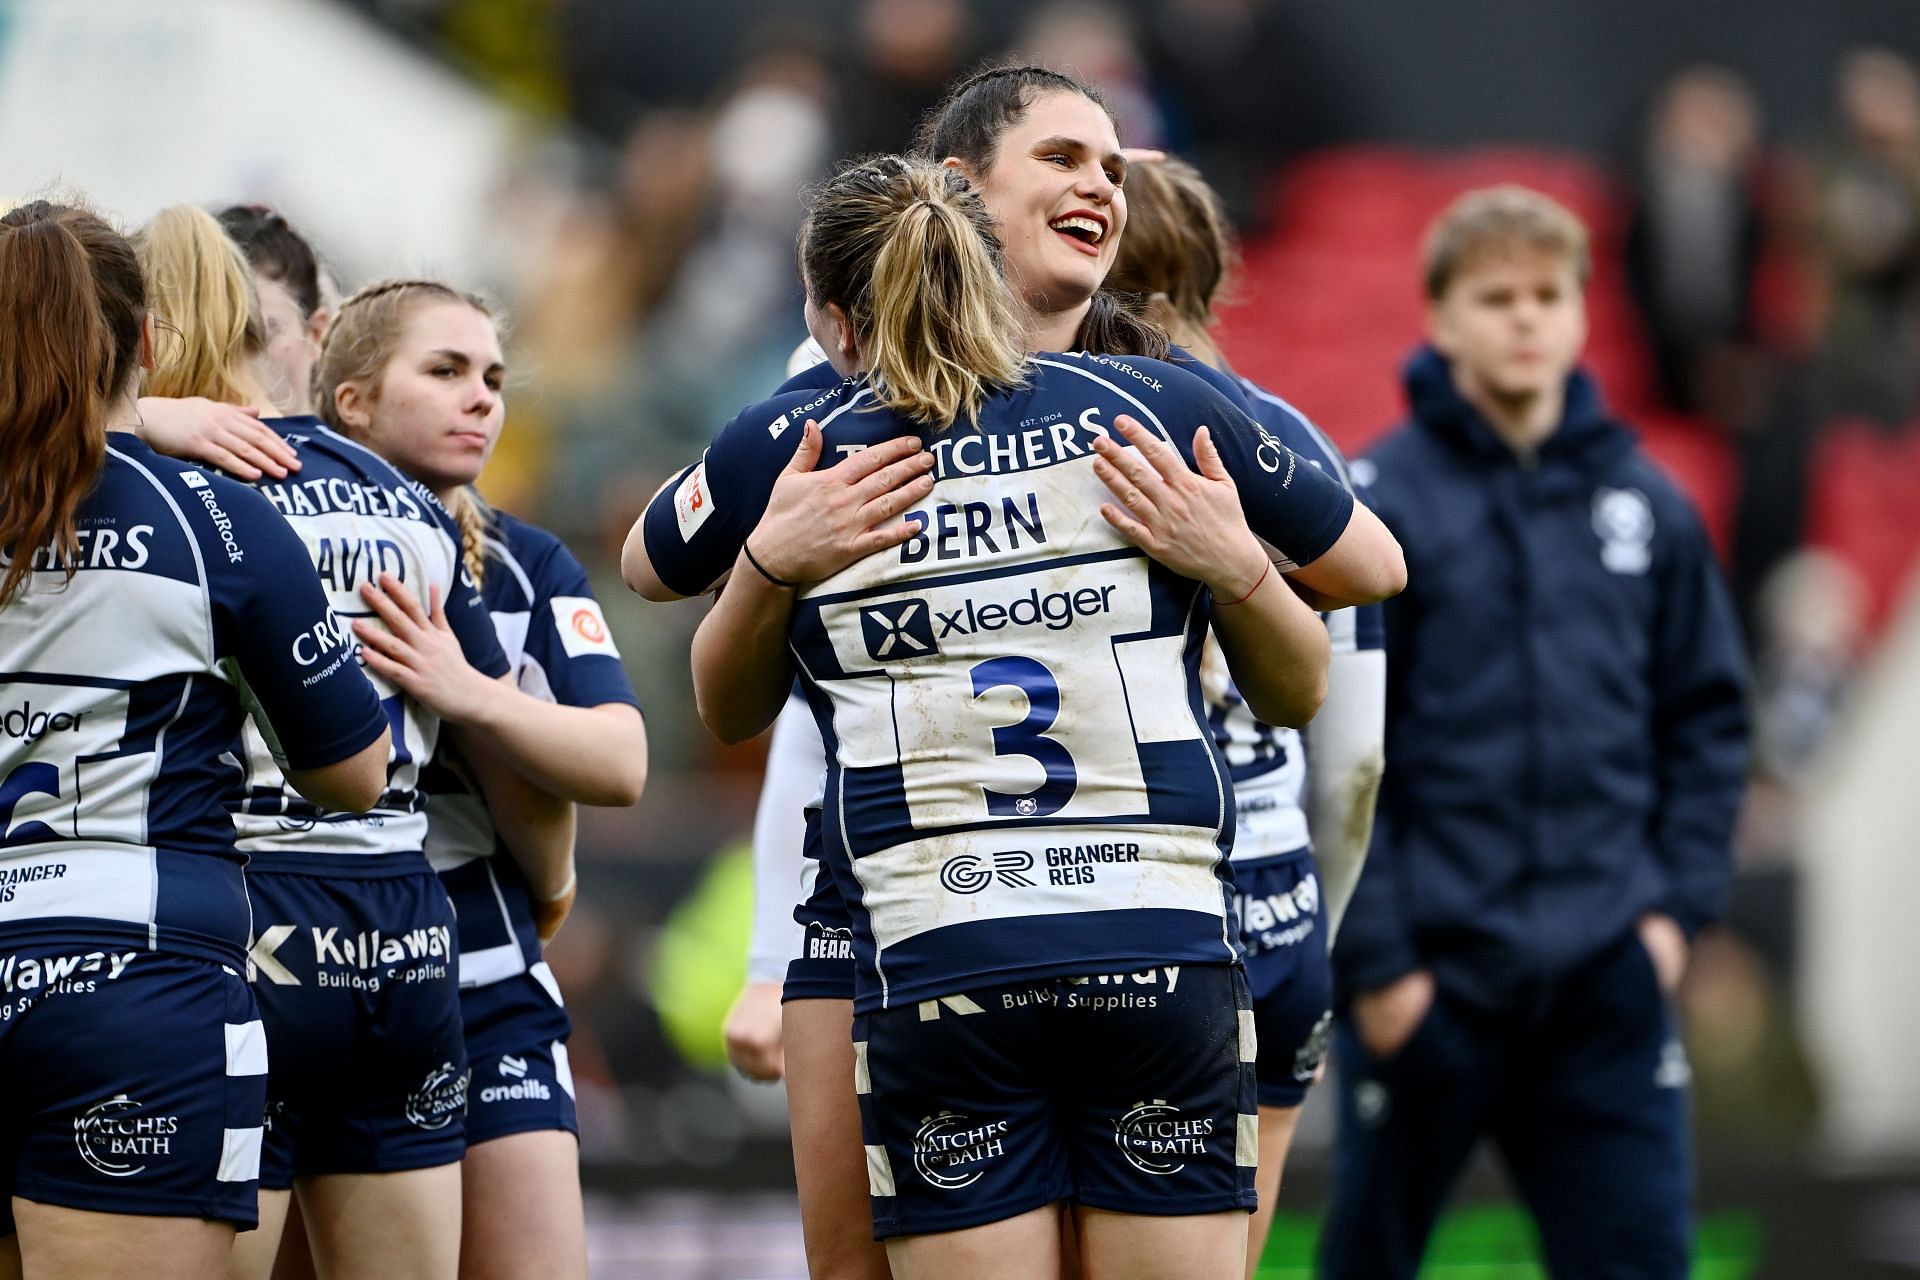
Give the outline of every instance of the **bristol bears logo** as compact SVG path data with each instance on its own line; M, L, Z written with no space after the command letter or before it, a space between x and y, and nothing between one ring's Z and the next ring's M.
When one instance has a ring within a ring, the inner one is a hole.
M953 856L943 865L939 874L940 883L951 892L967 895L979 892L995 879L1008 888L1031 888L1036 883L1024 873L1033 870L1035 859L1029 851L1006 851L994 854L989 858L970 853Z
M1602 487L1596 491L1593 501L1593 528L1602 541L1601 558L1604 566L1614 574L1646 574L1651 562L1650 546L1655 530L1655 520L1650 502L1639 489L1615 489Z
M894 661L937 653L938 646L933 633L931 612L926 601L921 599L904 599L881 605L861 607L859 614L863 637L869 657L877 661Z

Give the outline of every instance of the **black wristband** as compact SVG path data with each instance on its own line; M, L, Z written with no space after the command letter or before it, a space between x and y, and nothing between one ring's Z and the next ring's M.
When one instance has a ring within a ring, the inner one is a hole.
M771 574L753 555L749 546L743 541L742 551L753 568L764 578L769 582L778 587L791 590L797 589L800 584L782 579Z

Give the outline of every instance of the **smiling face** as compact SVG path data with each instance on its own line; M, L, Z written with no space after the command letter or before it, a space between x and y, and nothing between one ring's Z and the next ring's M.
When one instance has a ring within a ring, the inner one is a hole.
M985 173L968 173L995 220L1003 244L1009 280L1038 316L1054 316L1084 308L1111 270L1126 219L1126 203L1121 187L1127 168L1111 118L1101 106L1078 93L1054 90L1035 97L1024 114L1007 126Z
M505 364L492 318L461 301L430 301L409 307L397 346L371 388L343 382L335 396L341 419L354 437L438 494L475 481L503 427Z

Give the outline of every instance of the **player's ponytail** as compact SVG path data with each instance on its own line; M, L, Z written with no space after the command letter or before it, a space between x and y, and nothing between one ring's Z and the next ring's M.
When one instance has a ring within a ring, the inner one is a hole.
M171 398L202 396L225 404L252 404L264 398L251 363L265 348L265 331L251 272L241 251L213 216L193 205L177 205L162 209L134 239L155 309L162 320L156 340L155 364L147 384L147 395Z
M75 512L96 480L105 459L107 406L127 388L136 366L145 306L131 250L117 233L85 210L35 200L0 217L0 561L0 606L10 601L22 589L38 558L50 550L71 576L76 547Z
M1129 219L1109 280L1113 288L1147 298L1144 313L1166 328L1174 340L1211 362L1217 362L1218 350L1209 333L1216 322L1215 303L1237 260L1226 214L1216 194L1191 164L1172 158L1132 165L1126 185Z
M963 416L973 419L992 390L1020 384L1025 366L1022 317L1004 281L998 239L982 202L957 171L923 161L888 155L848 166L812 192L799 250L803 274L815 305L836 304L845 311L862 346L877 395L885 404L918 423L941 429Z
M462 547L462 564L477 586L484 581L486 561L485 537L493 520L492 510L472 485L462 485L451 494L446 504L460 532Z

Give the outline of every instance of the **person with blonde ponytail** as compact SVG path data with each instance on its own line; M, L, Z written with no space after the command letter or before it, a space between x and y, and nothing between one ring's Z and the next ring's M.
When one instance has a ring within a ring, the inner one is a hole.
M1053 1280L1061 1273L1061 1213L1071 1210L1090 1275L1239 1280L1256 1141L1250 1010L1228 907L1223 855L1232 842L1231 788L1200 709L1195 662L1210 620L1250 703L1272 723L1303 723L1318 708L1328 650L1325 627L1280 580L1264 539L1308 588L1345 589L1318 564L1355 516L1351 497L1189 373L1155 359L1028 353L1024 320L1006 287L993 219L960 172L922 160L885 157L846 168L813 194L799 244L810 330L845 381L825 391L794 391L745 410L649 506L622 559L629 586L660 600L726 587L694 640L694 682L703 720L726 741L757 733L777 714L796 669L829 749L820 848L853 913L855 1067L875 1232L901 1280L966 1273Z
M922 156L951 168L974 186L1004 246L1003 265L1023 319L1028 350L1068 349L1115 357L1164 357L1199 377L1256 420L1260 412L1238 381L1169 341L1166 330L1105 285L1128 242L1127 181L1144 153L1122 151L1111 114L1093 86L1040 66L992 64L958 82L924 121L918 138ZM784 1070L795 1145L810 1154L796 1169L809 1264L815 1280L883 1280L886 1258L871 1240L864 1190L866 1152L847 1136L855 1101L844 1085L853 1070L849 1040L853 983L849 914L830 875L814 870L802 877L795 863L818 869L818 858L793 856L814 844L807 819L778 797L817 794L823 748L803 699L794 697L780 716L755 830L756 900L752 978L728 1023L742 1071L763 1073L775 1062ZM1403 572L1398 548L1371 514L1358 510L1336 543L1314 566L1335 599L1370 599ZM841 377L810 338L781 390L828 389ZM790 913L793 928L777 929L798 882L804 898ZM783 975L768 960L798 938ZM769 1027L768 1006L774 1004L780 1025Z
M462 531L468 570L478 581L518 685L496 683L468 664L444 626L432 620L408 584L387 579L364 595L376 618L355 623L370 668L434 709L459 732L458 751L429 774L427 853L458 909L461 1002L475 1082L468 1096L460 1269L462 1280L585 1280L585 1226L578 1171L578 1128L566 1044L571 1028L557 983L540 953L563 919L576 891L570 826L574 804L631 806L645 785L647 742L638 704L584 569L556 535L484 505L472 487L504 422L505 363L495 322L483 300L435 281L393 280L372 284L339 304L314 368L316 400L324 418L426 486L452 510ZM569 839L535 858L509 824L495 787L476 788L467 775L503 770L519 780L520 807L565 816Z
M1245 952L1260 1047L1257 1072L1260 1124L1259 1207L1249 1223L1248 1278L1253 1275L1266 1244L1286 1159L1305 1095L1319 1074L1330 1038L1333 988L1329 951L1365 859L1384 760L1386 670L1381 605L1326 614L1332 648L1326 703L1305 731L1263 723L1246 707L1212 642L1201 661L1210 725L1233 776L1238 823L1232 858L1236 918ZM1129 184L1130 224L1111 277L1116 287L1147 299L1145 313L1163 325L1175 342L1227 375L1234 376L1213 338L1215 303L1227 284L1237 256L1223 207L1198 170L1180 159L1135 162ZM1254 417L1273 437L1353 489L1345 457L1287 401L1241 377Z
M336 812L292 794L263 734L247 731L230 745L241 771L228 775L227 805L241 850L250 856L247 883L255 932L248 963L272 1059L261 1166L261 1228L238 1240L227 1269L233 1280L263 1280L270 1272L293 1188L299 1187L308 1238L325 1275L452 1279L457 1265L467 1063L458 996L454 910L424 854L427 826L420 776L441 742L441 718L360 657L351 621L371 614L357 590L383 574L418 586L481 669L503 678L508 667L477 591L462 566L459 529L433 495L317 418L267 418L301 463L298 475L256 487L297 536L301 558L275 566L283 579L316 576L331 605L328 624L292 641L290 655L310 678L337 668L363 668L371 675L393 734L382 794L366 816ZM210 213L180 205L161 212L137 237L166 342L157 353L154 382L170 394L245 403L269 411L258 366L264 345L251 276L241 253Z
M155 367L156 327L140 265L127 241L86 209L35 200L0 217L0 827L0 1068L11 1082L0 1144L0 1272L52 1280L205 1280L227 1266L236 1231L254 1226L269 1056L255 995L242 977L251 940L243 857L224 800L242 724L264 744L293 801L348 816L373 807L384 784L390 732L376 692L353 662L304 663L301 650L344 631L316 580L285 570L305 557L300 542L258 492L218 474L161 456L135 438L141 370Z

